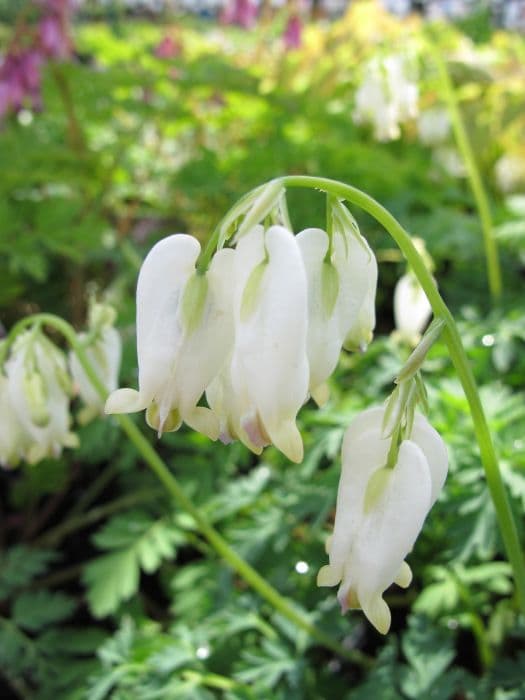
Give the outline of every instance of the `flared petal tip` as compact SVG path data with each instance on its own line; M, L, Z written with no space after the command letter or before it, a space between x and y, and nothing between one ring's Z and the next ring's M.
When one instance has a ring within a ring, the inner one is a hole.
M394 582L399 586L403 588L408 588L412 582L413 576L410 566L405 562L403 562L400 568L395 577Z
M341 581L341 577L338 573L333 567L329 565L324 565L319 571L317 577L317 587L332 587L336 585Z
M311 395L316 404L320 408L326 404L329 399L330 395L330 391L328 385L325 383L323 383L310 390Z
M290 461L297 463L301 463L304 455L304 449L301 435L294 421L284 421L276 428L268 431L272 442Z
M105 404L104 411L107 414L116 414L137 412L145 409L147 405L140 393L134 389L124 388L112 392L108 397Z
M363 601L362 608L364 613L368 619L380 634L386 635L390 629L391 623L391 615L389 607L380 595L377 595L367 601Z

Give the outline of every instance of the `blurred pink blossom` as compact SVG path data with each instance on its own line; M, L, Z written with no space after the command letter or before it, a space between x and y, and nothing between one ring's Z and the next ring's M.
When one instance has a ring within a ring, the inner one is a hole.
M46 55L51 58L62 59L68 58L71 54L72 48L70 40L63 19L55 15L47 15L40 20L39 27L39 35L41 47Z
M289 18L283 35L283 39L286 49L296 49L300 47L302 42L302 30L303 26L300 17L296 14L292 14Z
M257 4L252 0L231 0L225 7L221 15L220 21L224 24L236 24L246 29L252 28L256 22L258 11Z
M41 109L41 97L40 92L42 56L37 50L30 49L17 53L7 53L0 68L0 117L10 110L19 111L28 99L33 109Z
M172 37L167 34L157 45L154 50L155 56L160 59L171 59L175 57L180 54L181 48L179 42Z

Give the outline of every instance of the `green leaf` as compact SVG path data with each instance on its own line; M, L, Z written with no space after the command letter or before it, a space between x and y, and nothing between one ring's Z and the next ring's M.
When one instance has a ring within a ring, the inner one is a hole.
M402 644L402 650L409 664L409 668L405 673L401 683L402 690L408 697L417 700L434 690L431 697L438 697L435 691L437 682L448 668L455 656L454 642L451 634L435 626L425 617L412 615L409 619L409 628L403 637ZM450 695L439 695L442 700L446 700Z
M61 592L52 593L45 590L39 591L31 591L25 592L18 596L14 602L13 609L13 620L16 624L25 629L31 631L37 631L49 625L62 621L71 615L76 606L75 601L69 596Z
M158 569L163 559L173 558L178 534L172 524L164 519L154 520L147 514L141 511L132 511L124 515L115 516L93 538L98 547L112 551L91 562L86 566L83 579L88 589L88 602L95 616L100 617L115 612L121 602L129 599L138 590L140 568L150 574Z
M0 559L0 600L6 599L14 592L20 588L27 585L40 575L46 572L50 564L57 559L57 553L51 550L41 549L33 549L22 545L10 548Z
M87 588L87 597L90 609L95 617L103 617L116 611L121 602L130 598L137 592L139 580L139 570L136 553L133 549L126 549L105 555L89 563L84 570L83 580Z

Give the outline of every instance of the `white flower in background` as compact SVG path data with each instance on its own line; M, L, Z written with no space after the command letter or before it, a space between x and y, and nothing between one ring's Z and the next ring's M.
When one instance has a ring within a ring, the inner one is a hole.
M439 146L432 152L432 157L439 167L452 177L462 178L467 176L467 170L461 155L455 146L444 146Z
M495 165L495 176L497 185L500 191L504 193L515 192L521 188L525 188L525 158L514 154L504 154L498 160Z
M417 123L418 133L420 139L422 143L429 146L433 146L441 144L448 139L451 128L450 120L447 109L443 107L434 107L424 111L419 115Z
M24 430L31 439L31 443L25 453L28 463L35 463L48 456L59 456L63 447L78 447L78 439L70 430L69 400L71 389L71 381L67 371L67 364L65 356L53 343L40 333L28 331L16 339L11 355L5 366L8 383L9 399Z
M106 325L95 332L91 331L78 334L78 339L81 343L86 341L93 334L93 340L85 349L88 360L109 393L117 389L122 350L122 345L119 333L113 327ZM103 413L105 401L101 398L89 379L75 353L71 351L69 355L69 364L75 387L85 405L85 409L79 415L80 422L84 423L99 414Z
M401 442L395 466L391 469L385 467L392 439L382 437L385 407L374 407L357 416L345 433L342 454L342 470L338 491L334 533L327 545L329 564L321 568L318 575L318 586L334 586L340 584L338 597L343 613L350 608L360 608L379 632L386 634L390 626L390 611L382 596L385 590L393 583L407 588L412 578L410 569L404 560L412 549L427 514L440 493L447 474L448 460L446 449L442 439L421 414L416 414L410 436Z
M418 117L418 99L419 95L417 83L409 75L408 61L400 55L391 55L384 58L376 57L372 58L365 67L363 80L355 95L355 106L353 114L354 121L359 124L368 123L373 127L375 137L380 141L386 141L400 138L400 125L406 121Z
M31 442L31 438L25 431L15 411L10 398L8 387L8 380L6 376L0 373L0 466L7 468L11 468L16 467L18 463L25 453Z
M419 342L421 335L432 315L432 309L426 295L415 276L408 272L398 280L394 292L393 302L395 326L402 338L411 344L415 345Z
M272 226L265 232L262 226L258 226L239 240L235 253L233 282L234 286L233 310L235 327L235 341L230 363L207 391L208 402L219 418L223 439L237 438L258 454L266 444L272 443L292 461L301 462L303 455L302 439L295 422L298 411L307 398L309 373L306 349L307 319L307 287L305 270L297 240L290 231L280 226Z
M175 234L162 240L152 248L141 267L137 287L137 348L139 371L139 390L121 389L111 394L106 403L106 413L132 412L147 409L146 417L149 425L160 432L178 429L183 422L215 440L219 434L219 421L210 409L197 405L206 388L222 368L231 350L233 339L231 288L234 250L222 250L215 254L207 272L203 275L196 271L195 265L200 252L200 245L196 238L183 234Z

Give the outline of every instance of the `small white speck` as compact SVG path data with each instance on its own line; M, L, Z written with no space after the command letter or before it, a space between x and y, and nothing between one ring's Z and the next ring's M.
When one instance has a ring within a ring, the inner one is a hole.
M295 569L297 573L302 574L306 574L309 570L309 566L307 562L303 561L298 561L295 566Z
M517 439L513 441L513 445L514 449L518 450L523 449L524 445L525 447L525 442L521 439Z
M341 668L341 664L339 660L337 659L333 659L328 662L327 667L329 672L333 673L337 673Z
M483 336L481 341L483 346L488 347L492 347L495 343L495 339L494 335L490 334L487 334Z
M19 123L23 126L27 126L31 124L33 120L33 113L27 109L23 109L18 112L17 118Z
M458 622L456 619L449 619L447 623L447 627L450 629L457 629L459 623Z
M211 651L209 646L205 645L198 647L196 651L196 657L199 659L203 660L207 659L210 655Z

